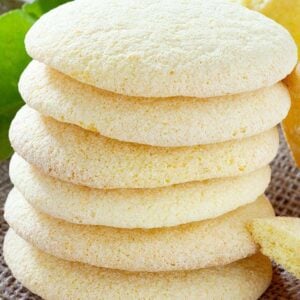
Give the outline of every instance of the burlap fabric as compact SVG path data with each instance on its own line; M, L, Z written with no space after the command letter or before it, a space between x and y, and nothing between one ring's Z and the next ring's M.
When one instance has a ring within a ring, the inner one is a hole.
M300 217L300 171L296 169L290 156L288 149L281 136L281 143L279 152L275 160L272 165L273 171L272 181L267 193L275 208L277 215ZM272 299L280 300L283 299L300 299L300 280L295 279L294 277L286 272L279 266L274 265L273 278L272 284L262 297L263 300ZM36 296L23 287L20 283L16 281L4 262L1 250L0 259L0 293L1 299L18 299L35 300L40 298ZM0 237L0 243L2 244L4 235L8 227L3 218L3 206L7 193L11 188L11 184L8 177L8 162L0 164L0 199L1 209L0 224L1 228Z

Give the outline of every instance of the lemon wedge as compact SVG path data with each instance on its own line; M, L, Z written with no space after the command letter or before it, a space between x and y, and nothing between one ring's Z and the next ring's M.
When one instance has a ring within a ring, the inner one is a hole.
M285 136L290 148L297 166L300 168L300 64L299 62L293 73L288 76L284 81L288 87L291 97L291 108L287 117L283 122L283 129Z

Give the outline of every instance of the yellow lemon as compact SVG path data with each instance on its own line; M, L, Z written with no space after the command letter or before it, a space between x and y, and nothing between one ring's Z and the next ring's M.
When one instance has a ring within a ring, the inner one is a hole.
M286 78L285 81L289 89L291 96L291 109L287 117L283 122L283 127L286 139L289 145L295 161L298 167L300 167L300 64L299 62L293 73Z

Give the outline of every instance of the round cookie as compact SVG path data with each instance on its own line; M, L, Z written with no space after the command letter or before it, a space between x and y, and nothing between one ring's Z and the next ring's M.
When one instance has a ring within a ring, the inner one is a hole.
M178 0L110 1L78 0L61 6L42 16L30 29L25 40L27 50L30 56L80 81L107 90L122 94L134 96L155 97L182 96L207 97L239 93L254 90L271 85L286 77L291 72L297 61L297 47L288 31L275 22L258 13L222 0L194 0L186 1Z
M222 177L243 175L266 165L275 157L278 147L278 133L276 128L252 137L239 140L201 146L170 148L155 147L122 142L106 138L98 134L84 130L76 126L58 122L51 118L44 117L32 109L24 106L17 114L12 123L9 134L11 143L16 152L30 163L52 176L77 184L98 188L148 188L166 186L179 183Z
M206 181L185 183L162 188L144 189L119 189L105 190L89 188L64 182L44 174L29 164L19 156L15 154L12 158L10 164L10 178L14 185L31 205L49 215L74 223L96 225L102 225L121 228L151 228L173 226L216 217L226 213L255 200L259 195L263 194L269 183L271 172L268 166L253 172L247 175L223 179L214 179Z
M141 98L131 97L115 94L80 83L36 61L32 61L20 78L19 87L20 93L27 104L44 115L52 117L59 121L70 123L100 133L104 136L124 141L150 145L171 147L178 146L188 146L213 143L248 137L265 131L275 126L286 116L290 106L290 98L287 88L281 83L252 92L207 99L182 97L166 98Z
M101 267L132 271L147 271L152 272L178 270L187 270L224 265L251 255L255 253L257 248L245 226L245 224L255 218L274 216L274 211L269 201L263 196L254 202L241 207L217 218L173 227L153 229L122 229L103 226L81 225L69 223L46 215L32 208L15 188L9 195L5 207L5 219L18 235L42 250L50 254L67 260L81 262Z
M72 263L47 254L24 241L11 230L9 230L4 240L4 257L14 276L25 286L35 293L47 300L75 299L79 300L122 299L198 299L251 299L256 300L266 289L270 283L272 275L272 270L270 260L259 253L253 256L220 268L201 269L193 271L179 272L149 273L135 273L99 268L79 263Z

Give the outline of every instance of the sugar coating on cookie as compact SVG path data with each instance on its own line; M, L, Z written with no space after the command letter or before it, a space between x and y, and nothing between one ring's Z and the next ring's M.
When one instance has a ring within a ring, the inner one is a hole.
M30 56L82 82L125 95L151 97L185 96L206 97L234 94L254 90L274 84L284 78L291 72L297 61L297 47L288 31L272 20L239 5L220 0L180 0L110 1L80 0L68 3L55 9L44 15L32 26L26 37L26 48Z
M281 265L300 279L300 218L292 217L277 217L273 218L253 219L248 225L248 227L256 243L260 245L262 253L274 260L277 263Z
M15 154L12 158L10 164L10 178L14 185L31 205L49 215L74 223L96 225L102 225L121 228L152 228L178 225L201 220L213 218L228 212L248 203L253 202L259 195L263 194L269 183L271 174L269 166L264 167L247 175L220 179L213 179L205 181L180 184L162 188L142 189L113 189L109 190L97 189L71 184L54 178L43 173L33 166L29 164L19 156Z
M266 165L275 157L279 142L277 129L275 128L255 136L239 140L201 146L168 148L148 146L122 142L104 137L98 134L84 130L76 126L58 122L51 118L44 117L26 105L17 114L12 123L9 134L11 143L16 152L27 161L51 176L70 182L97 188L150 188L173 185L174 184L223 177L243 175L258 169Z
M253 218L274 216L274 211L268 199L263 196L259 197L255 202L245 205L220 217L173 227L150 229L122 229L103 226L81 225L69 223L46 215L31 207L20 193L15 188L9 195L5 208L5 218L9 225L20 236L45 252L67 260L77 261L101 267L133 271L147 271L151 272L195 269L213 266L221 266L254 254L257 248L245 226Z
M5 237L4 248L4 257L14 276L25 286L35 293L44 298L50 300L76 299L80 300L119 299L185 299L219 299L223 298L232 299L257 299L266 289L270 283L272 275L271 263L265 256L258 254L223 267L181 272L145 273L139 273L125 272L94 267L85 264L69 262L44 253L23 240L10 229Z
M252 136L267 130L275 126L285 118L290 107L290 97L287 89L284 84L278 83L270 87L246 93L208 98L183 97L159 98L130 97L105 91L79 82L36 61L32 61L23 73L20 79L19 86L20 93L27 104L44 115L52 117L59 121L74 124L89 130L101 133L101 135L123 141L166 147L187 146L215 143Z

